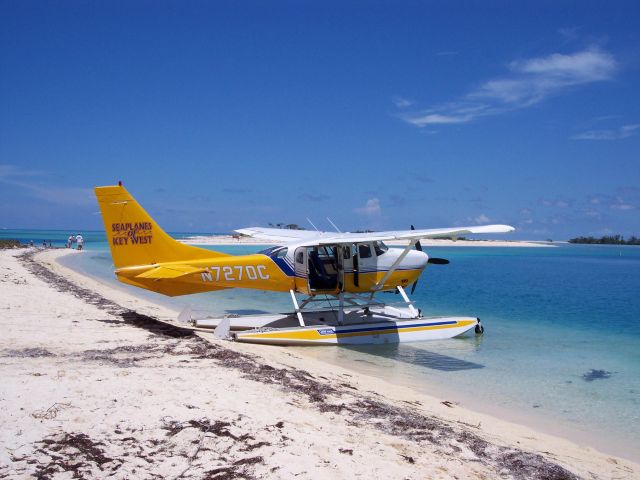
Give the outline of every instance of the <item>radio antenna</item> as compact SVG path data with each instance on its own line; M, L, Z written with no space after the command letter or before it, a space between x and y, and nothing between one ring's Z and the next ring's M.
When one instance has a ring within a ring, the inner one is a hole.
M307 220L315 230L319 232L318 228L314 225L312 221L307 217L306 220L307 218Z
M326 217L329 223L335 228L338 233L342 233L339 228L335 225L329 217Z

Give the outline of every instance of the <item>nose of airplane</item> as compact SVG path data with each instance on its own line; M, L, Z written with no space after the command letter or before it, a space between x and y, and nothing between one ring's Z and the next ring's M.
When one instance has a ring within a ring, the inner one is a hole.
M410 263L417 266L422 269L425 268L428 262L429 258L428 254L424 251L412 250L408 255L408 259Z

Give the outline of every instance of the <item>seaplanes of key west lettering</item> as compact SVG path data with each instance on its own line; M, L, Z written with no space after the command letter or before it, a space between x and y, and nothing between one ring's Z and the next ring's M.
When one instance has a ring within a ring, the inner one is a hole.
M114 246L134 244L150 244L152 240L152 222L138 222L134 223L112 223L112 243Z

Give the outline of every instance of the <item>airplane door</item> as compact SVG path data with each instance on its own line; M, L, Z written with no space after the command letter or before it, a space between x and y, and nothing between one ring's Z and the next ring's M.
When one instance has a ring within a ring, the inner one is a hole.
M377 259L375 251L371 243L360 243L356 245L359 279L359 286L366 289L370 288L375 284L376 280L375 280L377 268Z
M294 259L295 285L296 291L309 294L308 277L307 254L306 247L300 247L295 250Z

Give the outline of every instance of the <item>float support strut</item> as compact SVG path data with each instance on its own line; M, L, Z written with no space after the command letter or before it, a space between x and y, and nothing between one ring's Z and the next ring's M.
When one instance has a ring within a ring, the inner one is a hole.
M300 326L303 327L305 326L304 320L299 306L297 300L295 296L294 290L290 290L290 293L295 310L299 323Z
M412 303L409 299L403 287L402 286L398 286L397 288L401 295L403 299L407 304L410 311L413 317L416 318L418 317L418 313L415 309Z

